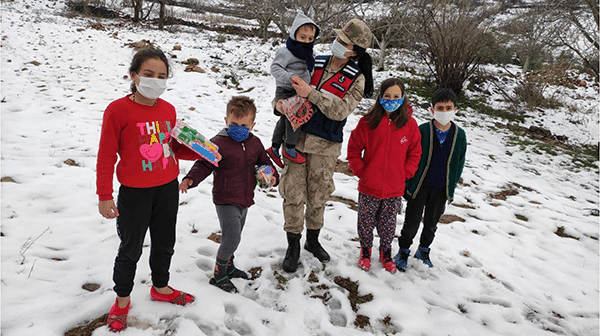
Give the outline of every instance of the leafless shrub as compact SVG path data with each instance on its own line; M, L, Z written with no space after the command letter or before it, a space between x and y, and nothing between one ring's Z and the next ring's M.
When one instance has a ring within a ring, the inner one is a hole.
M516 100L521 103L524 103L528 109L532 110L536 108L555 108L561 105L556 98L546 98L543 94L547 87L547 84L546 84L526 79L516 87L514 91Z
M494 40L487 28L488 21L500 8L490 5L482 5L478 6L471 1L467 0L452 1L448 0L418 0L415 4L416 11L413 17L415 24L415 39L418 44L418 50L435 78L438 86L448 87L454 90L457 94L461 93L463 84L476 69L485 52L489 49L490 42Z

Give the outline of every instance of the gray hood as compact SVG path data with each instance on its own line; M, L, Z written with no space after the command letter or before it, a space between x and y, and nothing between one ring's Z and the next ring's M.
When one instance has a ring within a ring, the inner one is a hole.
M293 40L295 40L295 35L298 29L302 26L306 24L312 24L316 29L315 35L314 39L316 40L319 34L320 30L320 29L314 22L314 21L307 16L301 11L299 11L296 16L289 31L289 37Z

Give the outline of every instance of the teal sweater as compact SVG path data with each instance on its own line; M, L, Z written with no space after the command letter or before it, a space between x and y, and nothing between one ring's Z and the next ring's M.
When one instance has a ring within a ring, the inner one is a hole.
M422 154L416 174L406 183L405 198L410 199L415 199L421 188L431 164L433 151L433 146L431 145L434 140L435 134L433 120L429 122L424 123L419 126L421 137ZM455 189L463 170L465 161L467 143L466 134L462 128L452 122L456 127L452 141L452 146L450 151L449 160L446 166L446 197L451 203L453 200Z

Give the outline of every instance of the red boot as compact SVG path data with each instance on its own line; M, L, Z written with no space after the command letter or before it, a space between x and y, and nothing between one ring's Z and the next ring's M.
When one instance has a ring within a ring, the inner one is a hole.
M115 302L111 308L107 320L107 325L110 331L115 332L119 332L123 330L127 327L127 317L130 307L131 300L129 301L126 307L122 308L118 307L118 298Z
M368 248L361 247L361 254L359 258L358 265L360 268L366 271L370 270L371 266L371 248L367 249Z
M281 168L284 166L282 161L278 153L276 153L273 149L273 147L271 147L266 150L266 151L268 155L272 160L275 164Z
M397 270L396 266L391 257L391 250L386 250L388 251L380 251L380 261L385 269L392 274L396 272Z
M190 294L180 291L176 290L169 286L168 287L174 291L170 294L160 294L152 285L150 294L153 301L158 301L171 303L179 305L185 305L194 302L195 300L194 296Z

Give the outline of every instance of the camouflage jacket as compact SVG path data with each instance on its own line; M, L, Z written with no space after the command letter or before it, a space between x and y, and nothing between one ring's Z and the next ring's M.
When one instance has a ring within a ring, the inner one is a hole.
M365 81L365 77L361 74L350 88L349 92L341 99L323 93L313 89L308 97L309 101L317 106L326 117L333 120L344 120L355 110L363 96ZM296 147L300 152L330 156L339 156L341 153L342 143L333 142L301 131L299 137ZM331 70L330 64L328 64L321 79L321 83L326 81L338 72L339 69L335 71Z

